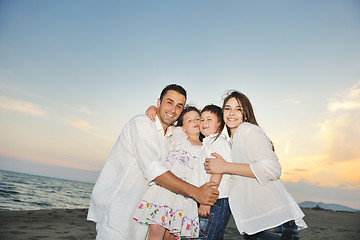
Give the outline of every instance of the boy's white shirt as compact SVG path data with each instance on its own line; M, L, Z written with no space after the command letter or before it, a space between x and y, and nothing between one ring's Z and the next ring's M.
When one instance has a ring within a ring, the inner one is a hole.
M229 142L227 141L227 137L222 133L216 140L217 134L212 134L203 139L203 144L198 169L199 173L199 182L200 186L205 183L210 181L211 174L206 173L204 167L204 163L206 158L215 158L210 154L216 153L223 157L226 162L231 162L231 150ZM231 174L223 174L220 184L218 188L219 192L219 198L225 198L229 196L229 192L231 181Z

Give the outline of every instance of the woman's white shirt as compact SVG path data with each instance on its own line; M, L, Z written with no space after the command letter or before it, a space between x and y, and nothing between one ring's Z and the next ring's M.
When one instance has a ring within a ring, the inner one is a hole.
M255 125L246 122L239 125L232 139L232 151L231 158L233 163L245 163L249 164L256 178L243 177L238 175L233 175L229 196L230 207L238 229L240 233L252 234L278 226L290 220L294 220L300 229L308 227L302 219L304 215L300 208L285 188L280 178L281 172L281 168L276 155L272 148L272 143L261 128Z
M199 172L199 176L200 186L205 183L210 181L211 174L207 174L204 168L204 163L206 158L213 158L212 153L216 153L223 157L227 162L231 162L231 150L230 145L225 135L221 134L218 138L216 138L218 134L211 134L211 135L203 139L203 143L202 150L200 156L199 166L198 168ZM225 198L229 196L229 193L231 181L231 176L233 175L227 174L223 174L221 181L218 188L219 194L219 198Z

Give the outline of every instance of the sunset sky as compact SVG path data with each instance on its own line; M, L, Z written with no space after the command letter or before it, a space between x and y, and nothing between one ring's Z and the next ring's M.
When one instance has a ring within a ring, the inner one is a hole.
M85 181L94 182L124 125L133 116L144 112L149 105L155 104L162 88L171 83L181 84L188 92L188 103L200 108L210 103L221 105L223 95L230 89L240 90L248 96L252 102L259 123L273 142L283 170L281 178L298 203L306 200L340 204L360 210L360 2L353 0L281 1L203 0L189 1L98 1L0 0L0 169Z

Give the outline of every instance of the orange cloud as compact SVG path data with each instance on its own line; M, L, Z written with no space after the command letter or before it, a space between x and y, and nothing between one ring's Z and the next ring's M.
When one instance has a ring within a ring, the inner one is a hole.
M314 155L315 156L299 157L288 160L299 163L299 165L303 165L302 168L298 168L284 169L281 178L284 182L298 182L300 181L319 186L330 186L335 187L348 188L353 189L360 188L360 176L356 170L360 168L360 157L352 161L341 162L337 162L330 164L326 163L328 156ZM308 168L304 168L305 165Z
M72 126L77 128L85 132L89 132L93 130L98 130L98 128L96 126L92 125L86 121L84 120L76 120L78 121L74 121L70 123Z
M329 114L327 120L318 125L318 130L313 137L306 140L309 146L312 145L318 146L318 149L306 156L299 156L287 155L287 160L282 177L283 181L302 181L321 186L329 186L353 189L360 188L360 176L357 169L360 169L360 150L359 146L360 140L360 105L360 84L356 84L342 94L338 94L336 98L329 100L328 106ZM302 170L306 167L306 171Z

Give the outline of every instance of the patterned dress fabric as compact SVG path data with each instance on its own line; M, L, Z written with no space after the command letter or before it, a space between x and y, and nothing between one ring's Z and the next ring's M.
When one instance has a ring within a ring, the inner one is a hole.
M147 225L152 224L157 224L166 228L173 234L179 237L187 237L196 238L199 234L199 223L197 202L192 199L170 191L158 185L152 184L139 204L135 212L133 219L139 223ZM201 146L193 146L187 139L187 135L180 129L176 128L174 131L175 149L169 153L168 157L164 163L171 172L183 180L196 186L198 186L198 174L197 176L198 157L201 151Z

